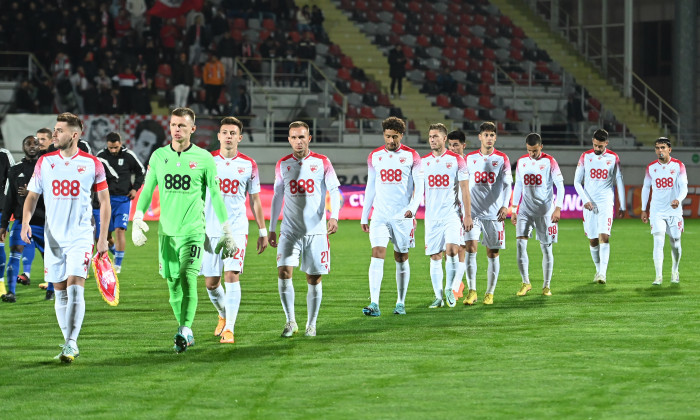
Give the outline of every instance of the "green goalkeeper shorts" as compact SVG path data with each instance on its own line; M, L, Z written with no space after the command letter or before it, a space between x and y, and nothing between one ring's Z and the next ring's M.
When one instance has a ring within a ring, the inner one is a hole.
M193 273L197 276L201 268L202 263L203 247L205 236L203 232L202 234L189 236L171 236L159 235L159 272L163 278L182 277L187 275L187 273Z

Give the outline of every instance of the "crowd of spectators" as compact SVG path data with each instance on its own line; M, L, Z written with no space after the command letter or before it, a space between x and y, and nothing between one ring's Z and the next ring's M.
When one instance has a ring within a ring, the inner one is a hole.
M181 106L198 102L211 114L227 112L239 106L241 73L234 74L234 60L247 61L253 71L264 71L265 64L253 58L281 58L283 73L302 74L306 67L298 58L315 58L314 39L328 40L323 28L323 13L315 6L296 7L293 0L204 0L202 9L178 18L166 19L147 13L157 1L153 0L70 1L34 0L24 2L0 0L3 12L0 16L0 51L31 51L49 75L26 80L26 72L16 96L15 112L43 113L58 110L89 114L151 114L150 98L157 93L155 80L162 65L167 64L171 70L168 80L167 102L169 106ZM272 19L276 28L263 42L252 42L244 36L233 38L235 19ZM289 37L289 32L298 32L303 41L293 42ZM223 91L226 98L223 106L219 100ZM203 90L206 94L196 95L195 88ZM14 60L10 55L4 61ZM290 84L298 78L290 78Z

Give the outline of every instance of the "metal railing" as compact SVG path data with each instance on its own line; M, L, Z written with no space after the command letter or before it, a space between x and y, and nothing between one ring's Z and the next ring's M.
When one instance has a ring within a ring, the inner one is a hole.
M591 29L596 28L601 29L600 25L595 26L580 26L574 24L570 15L560 8L553 17L549 2L534 1L526 1L530 8L537 14L550 21L550 27L556 31L580 53L585 59L596 67L602 76L612 82L623 93L624 75L623 54L611 54L598 38L591 33ZM667 135L680 133L681 123L679 112L664 99L635 73L631 71L632 75L631 82L632 98L638 103L650 122L658 124L663 131ZM621 24L611 24L607 27L621 26Z

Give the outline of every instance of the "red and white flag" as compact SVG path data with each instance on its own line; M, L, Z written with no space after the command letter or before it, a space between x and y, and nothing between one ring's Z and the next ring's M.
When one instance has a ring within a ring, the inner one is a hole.
M191 10L201 11L203 4L203 0L157 0L152 8L147 13L150 15L157 16L163 18L175 18L186 14Z

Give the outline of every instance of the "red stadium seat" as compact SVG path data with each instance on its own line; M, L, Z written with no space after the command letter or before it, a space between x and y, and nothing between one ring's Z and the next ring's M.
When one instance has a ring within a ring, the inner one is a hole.
M437 79L437 75L435 71L431 70L427 70L425 73L425 76L426 80L435 82Z
M339 79L349 81L352 79L351 74L349 69L344 67L340 67L342 68L338 69L337 76Z
M477 113L474 109L469 108L465 108L464 113L464 118L471 121L478 121L479 117Z
M481 74L481 80L483 83L492 84L494 83L494 77L493 72L489 71L482 71Z
M372 82L373 81L369 81L365 83L365 92L373 94L379 94L380 92L379 88L376 83Z
M397 11L394 14L394 21L397 22L401 24L405 24L407 19L405 14L401 12Z
M436 104L438 107L445 108L450 108L451 104L449 98L445 95L442 94L437 96L436 100Z
M341 66L347 69L352 69L354 66L352 59L350 56L345 55L341 58L340 62Z
M343 102L343 98L341 94L337 92L333 94L333 100L337 105L342 106Z
M489 109L493 109L497 107L492 103L491 98L491 97L486 95L482 95L479 99L479 105L484 108Z
M489 85L485 84L480 84L478 89L481 95L493 96L493 94Z
M358 111L356 107L351 105L348 105L347 109L347 113L346 116L350 118L359 118L360 116Z
M263 28L271 32L273 32L276 30L276 26L274 20L268 18L263 20L262 25Z
M394 34L399 35L403 35L405 30L404 29L404 25L398 22L394 22L396 23L393 23L391 29Z
M357 123L354 119L348 118L346 118L345 123L345 127L346 131L351 133L355 133L358 131L358 127Z
M376 118L374 114L373 113L372 108L368 106L364 106L361 108L360 115L361 117L367 119L374 119Z
M242 18L235 18L233 22L232 29L235 29L243 31L247 29L247 27L246 20Z
M598 122L599 118L599 112L595 110L589 110L588 113L588 121L591 122Z
M380 93L378 96L377 101L379 105L386 107L390 107L393 105L392 104L387 94Z
M350 88L351 92L357 93L361 95L365 93L364 84L361 82L356 80L352 80L350 83Z
M510 55L513 59L517 61L522 61L523 59L522 49L511 49L510 54Z
M157 73L158 73L166 77L171 77L172 73L171 67L168 63L163 63L158 66Z

